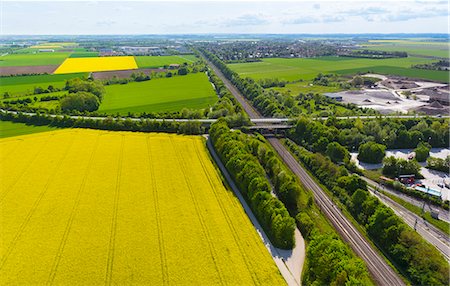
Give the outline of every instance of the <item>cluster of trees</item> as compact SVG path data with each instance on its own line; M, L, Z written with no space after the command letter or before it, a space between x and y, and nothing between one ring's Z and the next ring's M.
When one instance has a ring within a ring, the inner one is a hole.
M385 155L386 146L373 142L368 142L360 145L358 151L358 160L362 162L375 164L377 163L381 163Z
M423 178L421 174L420 175L420 170L421 166L414 160L406 160L401 158L397 158L393 156L389 156L391 157L386 157L383 161L382 173L387 176L392 178L397 177L401 175L415 175L416 178Z
M264 88L279 87L283 87L285 86L287 82L282 80L280 80L277 78L273 79L271 78L267 78L265 79L259 79L257 83Z
M450 61L448 60L439 60L439 61L431 63L422 64L412 65L412 68L422 69L433 70L447 71L450 70Z
M427 168L443 172L448 173L450 173L450 156L448 156L444 159L433 157L429 157L426 162L427 162Z
M125 119L115 119L111 117L107 118L104 120L98 120L86 118L80 118L76 119L68 116L53 116L37 114L38 115L28 115L21 113L16 114L6 113L0 113L0 119L9 121L18 122L34 125L46 125L58 127L77 128L85 128L106 130L123 131L157 132L163 132L185 134L196 135L205 133L205 129L200 122L194 121L185 122L163 121L157 121L149 119L133 120L129 118Z
M403 58L408 57L408 56L407 52L397 51L392 51L394 52L388 51L364 50L355 50L350 53L346 53L341 56L345 56L347 57L368 58L375 59L396 58Z
M68 112L77 111L82 112L86 111L88 112L92 112L98 109L101 101L105 92L104 86L100 81L92 80L87 80L79 78L76 78L67 80L64 89L68 91L70 95L63 97L60 101L61 110L64 112Z
M311 150L322 152L318 147L324 145L323 141L328 139L328 142L337 142L344 146L350 151L357 150L361 144L369 142L374 142L385 146L390 149L410 148L414 148L421 142L425 142L429 144L433 147L445 147L449 146L449 119L426 118L420 119L394 119L390 118L382 119L345 119L339 120L332 118L322 122L313 120L308 118L300 118L297 123L295 130L289 135L293 140Z
M104 85L121 84L126 84L130 82L139 82L151 80L151 76L142 72L137 72L139 73L132 73L130 77L128 78L120 78L115 75L110 79L109 79L102 81Z
M335 235L329 234L324 235L317 235L315 239L311 240L307 248L308 266L311 266L306 273L303 284L308 285L372 285L366 269L362 261L354 256L347 245Z
M357 175L349 175L343 166L337 167L328 159L320 159L321 154L314 154L290 141L286 141L286 144L295 156L307 166L319 179L324 185L331 189L334 195L343 203L353 216L367 231L370 237L388 257L395 263L402 272L406 273L413 284L422 285L447 285L449 277L449 268L447 263L437 250L406 225L394 212L383 204L375 197L368 194L367 183ZM326 177L327 169L330 174ZM322 162L317 163L318 159Z
M358 75L354 77L353 78L351 82L352 86L356 87L369 86L369 87L375 85L376 83L377 82L381 80L381 79L378 78L368 77Z
M215 74L212 70L208 70L207 73L209 80L213 85L219 99L210 109L207 115L208 118L217 119L215 118L225 117L228 123L228 125L232 127L237 126L242 126L249 125L250 122L248 116L244 111L233 95L229 91L225 86L223 82Z
M431 147L428 143L419 142L419 143L415 149L414 148L415 155L415 159L419 162L425 162L429 156Z
M292 249L295 245L295 221L290 215L283 203L277 198L271 194L271 186L266 176L266 172L257 159L251 152L251 148L246 141L246 135L238 131L233 132L229 128L225 120L221 119L211 125L210 132L210 137L215 148L227 169L233 177L259 221L275 246L284 249Z

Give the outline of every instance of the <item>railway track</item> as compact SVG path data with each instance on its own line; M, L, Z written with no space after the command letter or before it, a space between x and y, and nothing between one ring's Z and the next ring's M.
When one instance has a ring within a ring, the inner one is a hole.
M350 246L360 258L364 260L370 273L375 281L380 285L393 286L405 284L401 278L373 248L363 236L344 215L327 195L313 179L309 175L279 140L280 139L268 137L268 141L277 152L286 164L307 188L311 190L318 205L342 237ZM237 89L223 74L217 67L204 57L207 63L224 83L225 85L247 113L251 119L265 119L240 93Z
M376 282L380 285L405 285L403 281L399 276L370 245L363 236L344 215L328 196L303 168L292 155L277 138L266 138L278 153L286 164L298 177L305 187L313 192L317 204L343 238L351 247L359 257L365 261L368 269Z

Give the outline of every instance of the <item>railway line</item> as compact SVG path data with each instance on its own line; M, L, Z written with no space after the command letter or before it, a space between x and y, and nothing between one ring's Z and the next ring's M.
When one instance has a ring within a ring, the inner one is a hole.
M336 229L355 252L360 257L364 260L370 273L375 281L380 285L392 286L397 285L406 285L398 274L393 270L381 256L352 224L344 215L313 179L309 175L285 147L277 138L267 137L268 141L280 156L286 164L305 186L307 189L311 190L318 205ZM253 108L237 89L223 74L218 68L205 58L208 64L222 81L236 99L243 107L249 116L251 120L260 120L265 124L263 116Z

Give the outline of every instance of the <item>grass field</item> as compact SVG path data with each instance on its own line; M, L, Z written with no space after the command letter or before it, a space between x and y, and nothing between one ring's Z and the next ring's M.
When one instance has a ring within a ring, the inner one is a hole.
M177 56L135 56L136 62L139 68L155 68L162 67L165 65L176 64L191 63L196 61L198 59L193 55L181 55Z
M133 56L118 56L116 57L98 57L76 58L67 58L57 69L53 74L58 74L75 73L86 72L105 71L118 70L137 69L137 66Z
M430 56L446 58L450 58L450 51L449 53L450 44L445 42L418 41L400 40L371 40L367 45L363 45L363 49L375 50L388 51L404 51L408 53L408 54L424 56Z
M287 92L292 95L296 96L300 93L306 94L311 93L315 94L316 93L323 94L321 93L333 92L337 92L343 90L338 87L334 86L327 86L315 85L308 81L304 81L302 82L290 83L285 85L285 87L277 87L271 88L271 89L283 92Z
M23 135L42 132L55 130L58 128L46 126L37 126L27 125L23 123L16 123L8 121L4 121L0 120L0 138L3 138ZM1 222L0 225L1 227Z
M8 92L12 95L20 95L33 93L35 87L39 87L46 88L50 85L52 85L56 88L60 88L64 87L66 80L72 78L87 76L87 73L80 73L76 74L52 75L37 75L27 76L5 77L0 77L0 97L4 92Z
M133 82L123 85L111 85L105 87L106 93L98 111L114 114L119 113L125 116L129 112L152 112L179 111L184 108L190 108L195 109L207 107L217 101L217 97L206 75L202 73L197 73L184 76L178 76L171 78L156 79L143 82Z
M11 54L4 56L0 57L0 67L11 66L28 66L51 65L57 65L62 63L66 58L70 56L70 53L48 52L50 53L38 53L16 54Z
M101 285L214 285L219 284L242 285L262 284L269 285L284 285L283 280L270 256L234 194L225 188L209 158L202 137L149 133L113 132L79 129L71 129L9 138L0 140L1 173L0 188L0 218L2 229L0 248L0 285Z
M442 71L434 71L411 69L411 65L432 62L430 59L416 58L412 57L395 59L369 59L336 57L322 57L320 58L298 58L294 59L276 58L271 58L263 59L262 62L231 64L227 65L242 76L256 79L271 78L277 78L290 81L301 79L308 80L312 79L319 73L325 73L329 72L345 74L351 74L359 71L364 72L371 70L379 73L419 77L426 79L448 82L448 72Z
M93 57L98 57L99 53L97 52L88 52L82 51L84 52L75 52L70 55L70 58L76 58Z

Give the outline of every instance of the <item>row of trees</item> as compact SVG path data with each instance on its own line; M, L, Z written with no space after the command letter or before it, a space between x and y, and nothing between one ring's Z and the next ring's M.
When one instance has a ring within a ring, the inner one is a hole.
M129 118L125 119L115 119L110 117L103 120L97 120L86 118L79 118L75 119L68 116L53 116L37 114L38 115L28 115L21 113L16 114L6 113L0 113L0 120L4 120L24 123L32 125L46 125L58 127L73 128L85 128L106 130L123 131L157 132L163 132L185 134L196 135L205 133L205 129L200 122L194 121L185 122L163 121L157 121L149 119L143 119L134 121Z
M274 245L279 248L290 249L295 246L295 220L290 216L288 211L281 201L271 194L271 186L266 176L266 172L257 159L251 152L250 148L241 137L248 136L240 132L234 132L230 130L225 120L221 119L211 125L210 132L210 136L214 146L228 170L233 177L265 231Z
M422 285L447 285L449 277L449 268L447 263L437 250L425 241L397 217L394 212L368 193L366 182L357 175L349 175L344 166L337 166L328 159L319 154L312 153L288 140L286 144L295 156L307 166L325 186L332 190L333 194L345 205L352 215L367 231L370 237L395 264L404 273L408 276L413 284Z
M450 173L450 156L448 156L444 159L433 157L429 157L427 160L427 168L443 172L448 173Z
M390 149L409 148L415 148L421 142L427 143L432 147L445 147L449 146L449 119L424 118L420 119L395 119L391 118L379 119L343 119L339 120L332 118L322 122L303 117L297 121L295 129L290 135L293 140L313 151L323 152L326 145L324 142L337 142L351 151L358 149L360 145L369 142L374 142L385 146Z

